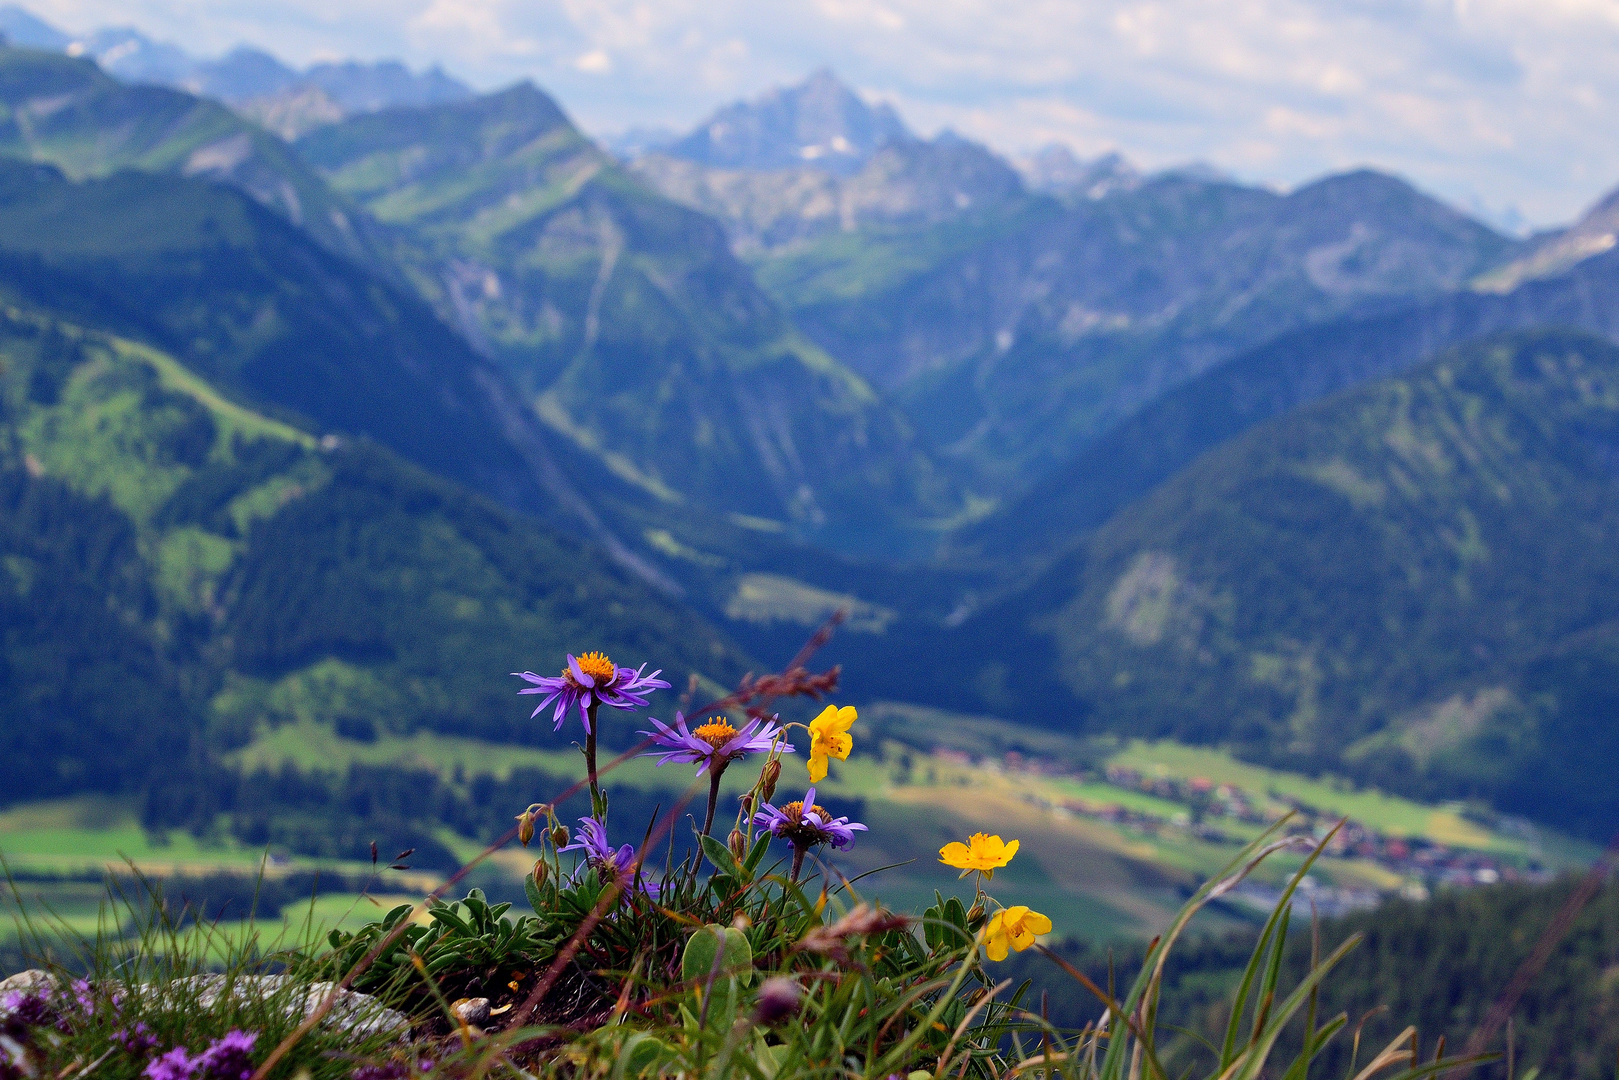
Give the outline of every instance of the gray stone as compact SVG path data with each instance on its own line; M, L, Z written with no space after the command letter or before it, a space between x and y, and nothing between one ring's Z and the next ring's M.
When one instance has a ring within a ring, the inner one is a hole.
M12 976L0 982L0 1001L11 994L34 995L52 995L58 990L60 983L55 976L41 969L29 969Z
M409 1021L403 1014L382 1005L371 996L343 989L321 1022L323 1026L338 1028L362 1039L382 1034L391 1034L399 1039L409 1034ZM238 1003L281 997L302 1018L306 1019L316 1011L337 986L331 982L296 983L281 975L268 976L239 976L230 981L228 993ZM186 981L198 984L197 1003L200 1008L211 1008L226 992L226 977L222 975L204 975Z

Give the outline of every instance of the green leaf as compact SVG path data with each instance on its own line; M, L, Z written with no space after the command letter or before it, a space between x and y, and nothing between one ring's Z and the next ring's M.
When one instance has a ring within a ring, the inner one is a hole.
M697 930L688 941L682 957L682 979L691 987L702 987L715 977L732 977L745 978L753 974L753 953L746 937L739 929L711 924Z
M718 870L735 878L744 879L744 874L727 847L714 838L706 835L699 837L704 854Z

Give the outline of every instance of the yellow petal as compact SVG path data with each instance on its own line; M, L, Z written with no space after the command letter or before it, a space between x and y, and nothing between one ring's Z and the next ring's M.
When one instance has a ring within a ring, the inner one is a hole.
M1010 862L1012 858L1016 855L1020 845L1020 841L1015 839L1006 845L1002 853L1003 865Z
M852 738L848 735L835 735L831 738L828 753L840 760L846 760L852 749Z
M858 716L856 709L851 706L845 706L838 710L836 718L836 730L840 732L847 732L857 720Z
M1018 926L1031 911L1028 907L1019 905L1005 909L1004 914L1004 923L1010 926Z
M971 869L968 859L969 855L968 847L959 842L951 842L940 849L940 861L945 864L960 869Z
M808 761L808 770L811 783L817 784L824 780L828 770L828 761L825 755L812 755Z
M828 705L808 726L812 734L823 737L836 729L837 707Z
M1039 935L1050 933L1054 927L1050 918L1037 912L1030 911L1023 919L1023 926L1034 934Z
M1020 928L1010 936L1013 950L1020 952L1030 947L1035 942L1035 937L1024 928Z
M1007 940L1004 935L999 935L988 940L985 946L986 956L993 961L1003 961L1007 958L1009 950Z

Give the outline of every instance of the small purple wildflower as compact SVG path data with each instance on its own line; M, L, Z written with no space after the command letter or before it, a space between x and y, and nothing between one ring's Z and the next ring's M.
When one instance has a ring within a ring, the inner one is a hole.
M37 994L11 993L0 1004L0 1016L10 1025L25 1027L33 1027L49 1025L57 1019L56 1011L45 997Z
M257 1034L233 1029L215 1041L196 1059L194 1063L209 1080L250 1080L254 1069L249 1056L257 1038Z
M779 808L766 803L754 817L754 824L767 830L777 837L787 839L797 847L806 848L829 843L836 849L843 850L853 845L855 831L867 831L867 825L850 821L847 817L834 817L824 808L815 804L815 788L810 787L801 801L790 802Z
M197 1062L184 1047L176 1047L150 1062L143 1071L143 1075L149 1080L191 1080L197 1066Z
M145 1056L158 1046L158 1041L144 1022L137 1022L131 1027L118 1030L111 1035L110 1041L117 1045L129 1056L138 1058Z
M609 842L603 824L593 817L580 818L580 828L572 842L558 851L582 851L587 863L598 871L603 880L612 880L623 888L630 884L624 879L636 862L634 846L626 844L614 849ZM632 885L655 899L661 890L661 885L639 872Z
M756 717L739 731L723 718L715 718L693 730L689 730L684 715L677 711L675 727L671 727L652 717L647 717L655 730L638 732L652 739L655 747L641 756L661 756L658 765L673 763L698 764L697 776L702 776L705 771L722 771L732 761L751 753L770 752L783 730L772 721ZM791 753L794 748L784 743L783 749Z
M654 689L667 688L672 684L657 678L662 669L644 675L645 665L638 669L617 666L602 652L590 652L578 657L570 654L560 675L555 677L540 676L528 671L511 673L535 685L517 691L521 695L545 695L530 717L537 717L546 706L556 702L553 717L556 729L560 730L569 708L576 706L587 732L590 728L590 709L598 703L619 709L645 707L648 696Z
M409 1067L405 1063L397 1061L391 1061L379 1064L370 1064L359 1066L351 1075L351 1080L402 1080L409 1076Z

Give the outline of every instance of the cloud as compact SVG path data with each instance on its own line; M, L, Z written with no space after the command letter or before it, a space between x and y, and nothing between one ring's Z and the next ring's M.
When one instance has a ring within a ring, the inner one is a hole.
M1619 0L1198 0L810 0L793 4L732 0L52 0L39 13L73 28L125 22L204 52L251 40L297 61L337 53L437 63L484 88L531 76L590 128L607 131L644 123L688 127L719 105L829 65L864 92L891 100L923 131L948 126L1011 151L1058 139L1086 152L1115 147L1151 166L1202 158L1240 175L1285 186L1337 168L1368 163L1391 169L1461 203L1516 207L1538 224L1564 219L1619 180L1619 142L1609 134L1619 103Z

